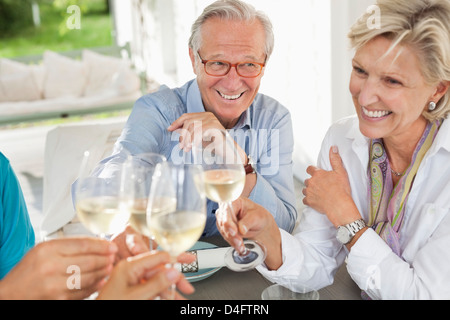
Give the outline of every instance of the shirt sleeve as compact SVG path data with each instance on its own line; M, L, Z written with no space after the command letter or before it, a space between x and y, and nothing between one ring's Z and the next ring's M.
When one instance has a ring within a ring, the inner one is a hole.
M348 257L347 269L351 277L358 285L363 290L373 299L399 299L403 300L430 299L450 299L450 269L449 265L450 255L448 248L450 241L450 216L448 208L436 208L432 205L424 208L422 215L427 216L430 224L439 222L439 226L423 246L416 252L409 263L395 254L373 229L368 229L358 240L352 248ZM408 255L407 251L404 255Z
M292 235L280 229L282 240L282 254L283 264L278 270L274 271L269 270L263 265L257 267L257 270L270 280L295 289L296 285L305 285L313 289L318 290L332 284L335 275L339 267L345 259L346 253L342 246L337 242L333 225L326 220L326 216L320 214L312 210L304 212L299 231Z
M29 216L21 188L17 179L8 161L3 158L0 162L1 166L0 179L0 247L0 280L12 269L35 244L35 236Z

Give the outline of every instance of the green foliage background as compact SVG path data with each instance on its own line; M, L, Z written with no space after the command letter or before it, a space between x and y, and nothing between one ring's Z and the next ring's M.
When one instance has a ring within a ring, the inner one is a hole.
M91 47L108 46L113 44L112 29L112 22L109 10L108 0L34 0L39 5L41 24L38 28L33 25L32 10L32 0L0 0L0 57L10 57L42 54L46 49L58 52ZM71 5L78 5L81 10L81 29L70 29L66 27L66 22L70 15L66 9Z

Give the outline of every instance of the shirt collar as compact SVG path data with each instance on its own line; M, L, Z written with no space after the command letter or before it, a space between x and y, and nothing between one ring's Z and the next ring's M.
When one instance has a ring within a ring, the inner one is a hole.
M205 110L202 100L200 91L196 80L193 80L191 84L188 89L187 96L187 113L193 113L204 112ZM242 129L246 127L251 129L250 113L250 109L253 104L241 115L239 120L233 129Z
M197 81L195 80L194 79L188 89L186 106L187 108L187 113L196 113L203 112L205 111L202 100L200 92Z
M429 155L434 154L442 148L449 152L450 152L450 141L449 137L450 129L450 119L445 119L438 133L432 146L429 151ZM361 152L356 152L358 155L365 154L362 150L367 149L370 139L366 137L360 132L359 127L359 121L357 118L353 123L352 128L346 133L346 138L350 139L353 141L352 145L354 150L358 150ZM360 160L364 163L365 161L365 157ZM356 116L351 116L356 118Z
M247 110L242 113L239 120L235 126L234 125L234 129L242 129L246 128L250 129L251 127L251 123L250 118L251 120L250 113L250 108L251 110L253 103Z
M437 135L433 144L432 148L436 149L436 153L440 148L444 148L447 152L450 152L450 139L448 138L450 135L450 121L449 119L445 119L442 124Z

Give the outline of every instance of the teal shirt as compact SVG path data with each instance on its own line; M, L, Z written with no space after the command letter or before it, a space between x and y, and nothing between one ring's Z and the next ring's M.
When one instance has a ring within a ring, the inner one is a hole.
M21 188L17 178L12 168L8 159L0 152L0 279L2 279L23 257L35 244L35 234L29 217L27 208Z

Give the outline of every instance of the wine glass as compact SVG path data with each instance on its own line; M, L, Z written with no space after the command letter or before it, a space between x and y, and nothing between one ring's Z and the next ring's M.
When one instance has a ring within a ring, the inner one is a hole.
M84 154L79 177L76 183L75 196L75 205L78 217L85 227L91 232L104 239L108 239L113 234L122 231L125 227L129 219L130 214L129 207L130 196L125 189L123 183L124 168L123 163L114 162L100 165L91 170L95 165L91 162L95 161L87 150Z
M240 197L244 188L246 176L242 160L238 152L234 141L226 130L208 129L203 133L201 141L194 141L192 147L194 162L202 165L204 171L203 176L206 194L209 199L218 203L220 210L217 211L216 218L225 221L234 217L233 211L232 202ZM266 256L266 252L265 247L253 240L245 240L242 248L236 249L232 248L225 254L225 262L228 268L234 271L247 271L252 269L263 262Z
M134 229L150 239L149 243L151 252L153 249L153 243L154 237L148 226L147 219L147 204L153 177L157 164L167 161L165 157L161 155L153 153L142 153L144 154L130 155L125 163L124 172L124 182L131 195L131 199L129 203L131 212L129 222ZM166 202L167 207L171 205L171 202ZM164 207L160 208L164 210Z
M176 261L176 257L189 249L195 244L202 234L204 230L206 222L206 200L202 180L202 168L199 166L182 164L181 166L166 162L158 164L152 179L152 184L147 207L147 221L150 229L160 247L171 255L173 265ZM174 297L175 291L175 285L172 285L172 297Z
M292 289L288 286L279 284L275 284L268 287L262 292L261 297L262 300L319 300L320 296L319 292L304 285L300 286L298 285Z

